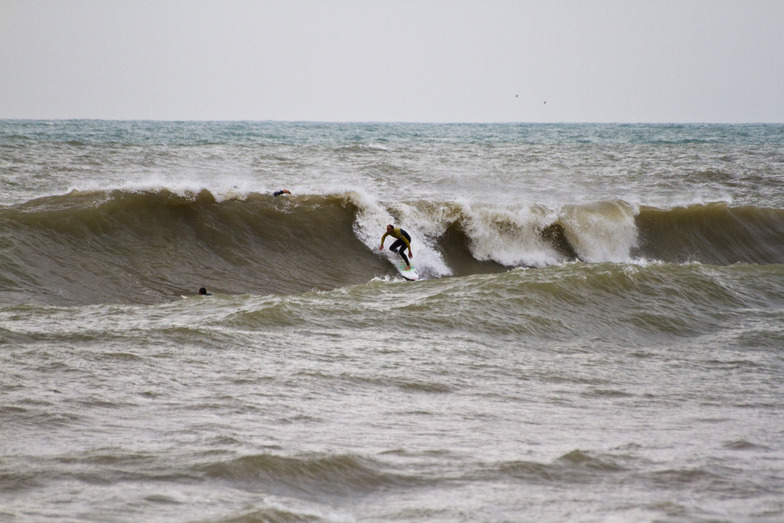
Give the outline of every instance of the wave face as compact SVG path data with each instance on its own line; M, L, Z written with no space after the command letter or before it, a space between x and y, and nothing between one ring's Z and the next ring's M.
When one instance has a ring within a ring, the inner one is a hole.
M23 301L35 300L49 303L154 302L190 293L202 286L223 293L254 294L290 294L335 288L395 275L388 249L382 255L377 248L385 224L401 218L413 236L414 262L426 278L502 272L514 267L540 267L574 261L623 263L639 260L677 263L694 262L719 265L784 263L784 211L732 206L720 203L670 209L636 208L622 201L551 208L541 205L513 206L408 200L403 207L388 208L356 192L276 198L255 192L241 198L218 201L208 190L182 196L165 190L140 192L116 190L84 192L41 198L0 210L0 226L3 232L1 293Z
M142 193L115 191L108 193L77 193L41 199L0 212L7 245L3 250L4 284L7 291L54 301L77 302L147 302L192 293L201 286L233 293L293 293L311 289L331 288L338 284L369 280L381 267L381 261L368 252L359 260L355 255L362 250L352 232L351 207L342 197L304 198L293 204L289 201L274 201L271 196L251 196L246 200L217 202L207 190L187 198L166 191Z
M644 257L670 262L683 262L694 261L708 264L727 265L736 263L767 264L778 264L784 262L784 210L749 207L733 207L723 203L707 204L667 210L644 209L636 219L640 240L638 251Z

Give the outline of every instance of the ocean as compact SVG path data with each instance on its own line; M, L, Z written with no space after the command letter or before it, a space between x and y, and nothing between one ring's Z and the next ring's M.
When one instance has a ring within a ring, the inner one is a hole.
M83 121L4 121L0 121L0 520L12 522L67 521L133 522L780 521L784 518L784 125L463 124ZM395 270L398 255L378 248L387 223L408 230L420 281L408 283Z

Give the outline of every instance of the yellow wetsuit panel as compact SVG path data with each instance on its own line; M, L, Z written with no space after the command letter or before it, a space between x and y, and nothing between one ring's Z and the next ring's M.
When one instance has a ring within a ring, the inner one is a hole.
M385 232L381 240L381 245L383 246L385 239L388 235L398 239L402 240L410 252L411 249L410 244L407 238L401 233L401 229L399 227L395 227L392 232Z

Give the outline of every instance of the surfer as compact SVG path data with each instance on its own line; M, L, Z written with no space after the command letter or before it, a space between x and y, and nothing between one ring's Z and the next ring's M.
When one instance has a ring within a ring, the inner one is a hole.
M200 287L198 293L200 295L204 295L208 296L212 294L208 293L205 287Z
M403 259L406 264L405 270L410 270L411 266L409 261L405 254L405 247L408 247L408 256L413 257L410 244L411 238L409 234L403 229L390 224L386 226L386 231L381 239L381 244L378 250L383 250L385 238L389 235L397 239L389 248L393 252L398 253Z
M273 196L277 197L278 196L285 194L289 194L290 196L291 192L290 191L286 189L282 189L273 193Z

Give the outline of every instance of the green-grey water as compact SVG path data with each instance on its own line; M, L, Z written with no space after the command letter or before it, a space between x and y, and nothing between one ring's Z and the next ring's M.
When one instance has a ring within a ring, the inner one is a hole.
M778 521L784 513L784 240L784 125L474 125L35 121L1 121L0 143L0 519L11 521ZM387 222L409 230L420 281L407 283L394 271L394 254L377 248ZM286 187L293 194L274 198L272 191ZM205 285L211 296L195 295Z

